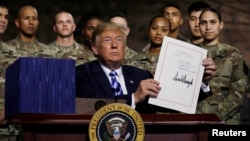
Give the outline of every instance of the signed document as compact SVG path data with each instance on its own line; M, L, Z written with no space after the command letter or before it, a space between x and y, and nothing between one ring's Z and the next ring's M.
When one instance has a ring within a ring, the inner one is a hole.
M175 39L165 36L163 42L158 62L154 79L160 82L160 85L162 89L159 94L157 98L150 98L148 103L155 105L175 110L186 113L194 114L195 112L201 87L202 80L204 69L202 65L202 60L207 57L207 50L191 44Z

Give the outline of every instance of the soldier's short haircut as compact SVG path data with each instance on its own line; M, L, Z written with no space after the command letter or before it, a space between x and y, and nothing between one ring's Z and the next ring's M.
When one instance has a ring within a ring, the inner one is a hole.
M9 9L8 8L8 5L6 1L4 0L0 0L0 7L5 8Z
M211 6L207 3L203 1L198 1L191 3L191 4L188 8L188 15L192 14L190 13L196 11L201 11L201 10L209 7Z
M182 13L182 11L180 7L177 3L171 3L173 2L166 4L162 10L163 13L164 11L163 10L168 7L173 7L177 9Z
M121 12L116 11L116 12L111 13L108 17L108 21L111 21L109 20L115 17L119 17L124 18L127 22L127 17L125 16L126 15Z

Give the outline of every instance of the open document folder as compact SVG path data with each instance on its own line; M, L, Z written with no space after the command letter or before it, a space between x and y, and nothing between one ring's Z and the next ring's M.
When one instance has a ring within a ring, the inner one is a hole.
M157 98L150 98L148 103L155 105L175 110L186 113L191 113L189 114L195 113L203 76L204 68L202 65L202 60L206 58L207 54L207 50L185 42L165 36L163 42L158 62L154 79L160 82L160 85L162 88Z

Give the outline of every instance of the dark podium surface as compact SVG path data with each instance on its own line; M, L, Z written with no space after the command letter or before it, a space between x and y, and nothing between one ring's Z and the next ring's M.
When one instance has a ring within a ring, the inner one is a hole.
M26 114L18 114L13 117L9 122L10 124L21 125L22 131L22 137L24 141L88 141L88 126L91 119L93 115L67 114ZM225 124L215 115L213 114L145 114L141 116L144 122L145 128L145 136L144 141L154 141L158 140L165 141L171 140L180 141L208 141L208 134L212 126Z

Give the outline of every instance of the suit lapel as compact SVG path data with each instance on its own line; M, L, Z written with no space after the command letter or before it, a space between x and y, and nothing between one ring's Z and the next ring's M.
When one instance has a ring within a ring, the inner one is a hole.
M111 86L108 78L107 78L105 73L101 67L98 61L95 61L95 63L93 63L93 70L92 68L94 75L95 78L93 78L97 80L95 81L99 84L96 85L99 85L101 87L99 91L101 92L99 93L103 93L99 95L104 95L108 97L111 97L112 95Z
M126 68L128 67L124 65L122 68L123 73L125 81L125 83L127 90L128 94L131 94L135 91L136 87L135 89L136 86L135 85L133 72L128 68Z

